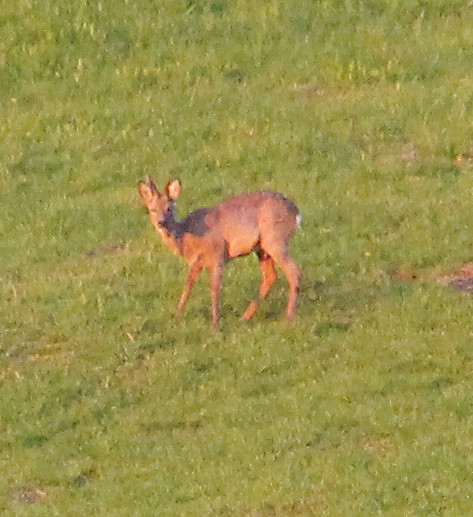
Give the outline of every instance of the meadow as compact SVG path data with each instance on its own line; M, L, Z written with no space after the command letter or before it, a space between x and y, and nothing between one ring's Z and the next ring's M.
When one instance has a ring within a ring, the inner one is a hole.
M473 155L473 5L465 0L213 0L73 0L3 0L0 17L0 514L7 516L332 516L464 516L473 514L473 300L471 292ZM270 189L282 192L299 205L304 219L291 248L304 273L297 319L289 325L282 321L288 289L283 275L250 323L239 319L260 282L255 256L230 262L224 276L221 332L211 329L208 278L202 274L181 323L171 320L186 276L186 265L166 249L152 229L136 188L147 173L161 186L170 178L181 178L180 215L248 190Z

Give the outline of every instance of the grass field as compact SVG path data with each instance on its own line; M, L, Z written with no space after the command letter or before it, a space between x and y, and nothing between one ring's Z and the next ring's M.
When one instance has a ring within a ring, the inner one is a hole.
M473 516L473 297L448 285L456 277L469 281L467 264L473 260L472 204L473 170L473 6L465 0L262 0L155 0L103 1L4 0L0 13L0 267L0 514L7 516L340 516ZM298 316L290 326L282 321L288 287L282 278L250 324L239 319L258 287L259 269L254 256L229 263L224 278L221 333L211 329L207 275L198 281L182 323L171 321L187 268L158 241L139 198L136 184L149 173L160 184L175 176L184 182L179 214L220 202L233 193L268 188L282 192L297 203L303 215L303 226L291 248L304 273Z

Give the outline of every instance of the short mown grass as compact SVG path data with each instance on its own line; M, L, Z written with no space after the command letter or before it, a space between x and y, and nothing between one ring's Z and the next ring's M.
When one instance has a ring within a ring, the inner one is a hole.
M0 14L0 254L0 513L7 515L181 516L400 515L469 515L473 512L471 463L473 404L473 297L438 281L472 260L471 193L473 186L473 7L464 1L214 1L42 2L6 0ZM251 257L228 264L224 278L221 333L211 329L207 275L198 282L182 322L171 321L185 277L185 266L160 243L138 198L137 183L149 173L161 185L174 176L183 180L180 214L219 202L231 194L258 189L279 190L297 203L303 215L303 228L293 239L292 250L304 273L298 317L290 326L281 321L288 293L282 278L251 323L239 318L258 288L258 261Z

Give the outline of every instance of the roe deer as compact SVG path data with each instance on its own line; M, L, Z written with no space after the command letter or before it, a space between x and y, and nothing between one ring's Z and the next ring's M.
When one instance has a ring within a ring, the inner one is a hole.
M148 210L151 222L165 244L185 259L190 266L186 283L175 314L176 319L182 315L193 285L204 267L209 269L212 306L212 318L213 326L219 328L219 303L222 275L225 262L236 257L247 255L252 252L256 253L260 262L262 277L258 298L250 303L242 317L247 320L253 316L260 302L265 299L277 278L275 263L284 271L289 283L289 297L285 316L289 319L294 318L301 277L301 271L289 252L289 241L296 229L300 220L299 210L294 203L279 193L268 191L251 192L232 197L214 207L197 209L181 221L177 220L175 200L181 195L181 184L179 180L169 181L163 192L159 192L150 176L146 176L146 182L140 182L139 191Z

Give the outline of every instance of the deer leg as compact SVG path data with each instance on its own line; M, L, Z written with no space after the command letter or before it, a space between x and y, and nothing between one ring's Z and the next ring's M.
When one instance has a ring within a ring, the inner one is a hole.
M219 311L220 299L220 295L223 272L223 263L219 262L209 268L210 278L211 301L212 311L212 321L214 328L219 328L219 323L220 315Z
M259 289L258 299L251 302L243 314L242 319L248 320L252 318L261 302L267 297L274 283L278 277L275 268L273 259L268 255L262 252L258 252L258 257L260 261L260 266L262 277L261 283Z
M289 283L289 293L288 302L286 310L286 320L292 320L295 316L297 300L300 289L300 285L302 274L300 269L294 259L287 253L285 254L274 258L279 267L281 267L287 278Z
M177 321L181 317L185 309L186 304L190 295L192 288L200 273L202 269L200 262L195 262L190 265L188 275L186 281L179 303L178 307L175 313L174 317Z

